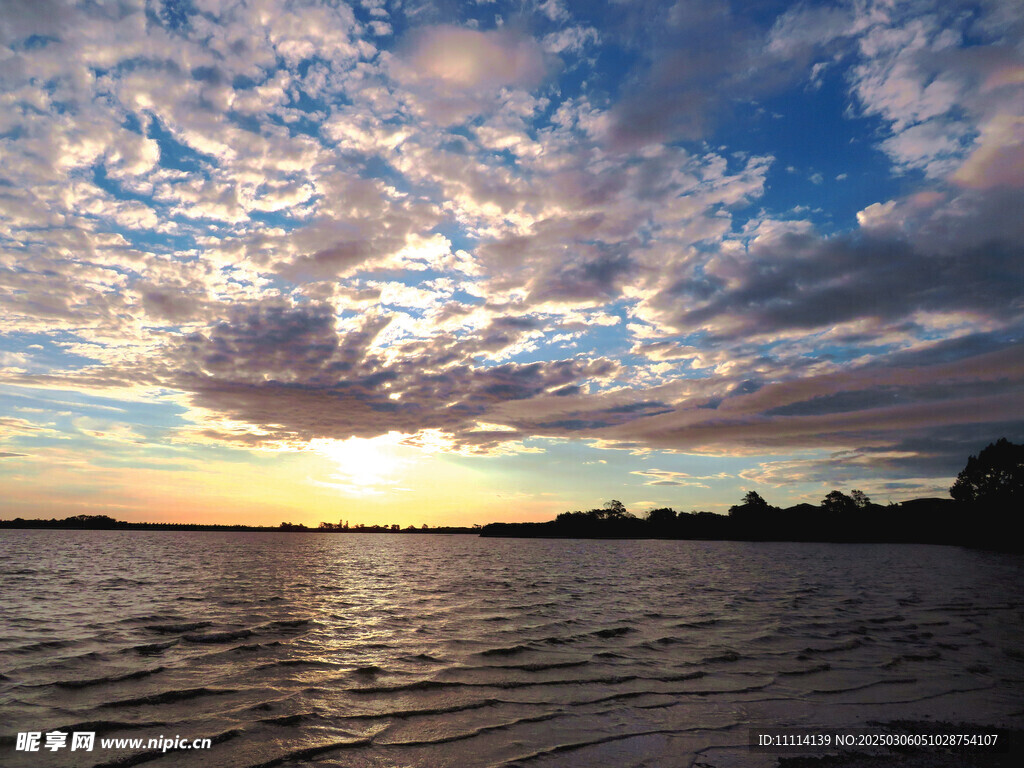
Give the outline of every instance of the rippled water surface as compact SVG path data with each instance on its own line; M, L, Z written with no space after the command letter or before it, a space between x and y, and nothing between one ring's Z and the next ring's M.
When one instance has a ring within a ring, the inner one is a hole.
M1024 698L1024 560L1020 557L944 547L716 542L481 539L469 536L8 530L0 533L0 627L1 760L10 765L128 765L236 767L310 765L362 767L772 765L774 757L747 753L748 728L761 725L850 726L896 718L924 718L1018 725ZM16 731L95 730L99 737L213 737L212 750L162 755L142 749L15 753Z

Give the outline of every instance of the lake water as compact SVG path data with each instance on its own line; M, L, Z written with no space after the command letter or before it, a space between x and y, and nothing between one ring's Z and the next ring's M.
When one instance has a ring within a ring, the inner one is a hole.
M21 766L131 765L228 767L313 765L376 768L507 766L768 766L777 758L747 751L749 728L765 726L850 727L899 718L1019 725L1024 695L1024 557L946 547L717 542L481 539L473 536L0 530L0 708L0 763ZM16 732L97 732L95 750L15 752ZM163 754L143 748L100 748L99 738L212 737L212 749Z

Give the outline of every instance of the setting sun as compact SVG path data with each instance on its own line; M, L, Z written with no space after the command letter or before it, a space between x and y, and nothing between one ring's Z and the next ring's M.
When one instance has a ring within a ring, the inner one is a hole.
M399 490L404 472L418 461L419 450L401 444L402 435L394 432L370 439L352 437L346 440L315 439L310 442L309 450L326 457L336 464L337 471L328 482L318 484L331 485L346 494L357 495L376 495Z

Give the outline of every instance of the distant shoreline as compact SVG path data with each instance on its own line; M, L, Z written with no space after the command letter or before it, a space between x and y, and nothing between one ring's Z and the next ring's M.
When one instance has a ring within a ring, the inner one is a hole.
M602 539L852 543L892 543L948 545L1024 553L1024 543L1012 523L1018 515L1015 508L1003 504L927 497L884 506L873 503L861 491L853 491L851 497L834 490L818 506L804 503L786 508L773 507L752 491L726 515L704 512L679 512L670 508L653 509L641 517L631 514L619 500L608 501L603 508L561 513L553 521L537 522L492 523L482 526L422 526L376 525L322 522L316 529L285 521L276 526L122 521L106 515L76 515L65 518L0 520L0 530L24 529L51 530L184 531L342 534L458 534L494 538Z
M0 529L57 530L194 531L300 533L335 534L353 533L360 534L480 534L481 527L441 526L433 528L421 527L394 528L383 526L357 526L346 528L314 528L286 523L276 526L257 526L243 525L133 522L114 520L105 516L79 516L60 520L30 519L16 518L12 520L0 520Z
M858 526L846 515L825 519L810 514L815 508L805 504L756 521L711 513L680 513L670 522L633 517L594 520L573 515L546 522L496 523L471 527L457 526L421 527L361 526L329 528L313 528L286 523L276 526L132 522L115 520L106 516L79 516L63 519L26 519L0 520L0 530L170 531L339 534L386 534L473 535L485 538L726 541L793 543L884 543L949 545L1022 553L1024 546L1006 530L1008 516L979 515L977 510L955 502L938 499L922 499L892 507L878 507L862 510Z

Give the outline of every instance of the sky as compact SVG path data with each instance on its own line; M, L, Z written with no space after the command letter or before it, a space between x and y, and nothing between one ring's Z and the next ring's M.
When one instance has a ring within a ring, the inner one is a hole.
M106 514L125 520L268 524L338 522L437 526L545 519L619 498L635 514L660 506L724 512L752 489L774 504L817 503L832 489L861 489L879 503L947 493L968 455L1001 437L1024 443L1024 15L1017 1L705 2L365 0L351 4L300 0L0 0L0 518Z

